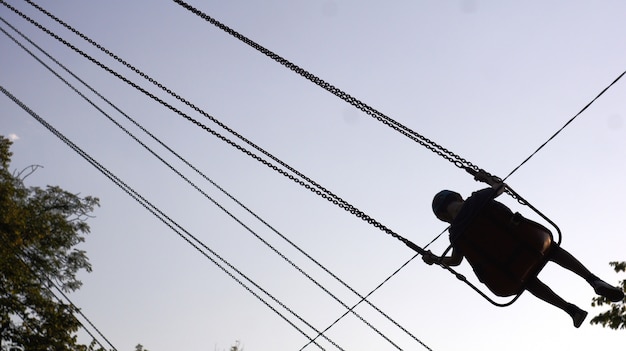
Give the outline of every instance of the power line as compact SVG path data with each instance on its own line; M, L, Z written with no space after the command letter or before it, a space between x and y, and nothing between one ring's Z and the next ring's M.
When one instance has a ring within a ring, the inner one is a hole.
M100 337L104 339L107 344L115 351L117 350L108 339L81 310L73 302L56 284L49 277L45 277L45 278L65 300L72 306L73 310L79 314L96 332ZM96 341L101 348L104 349L104 347L102 344L88 328L86 328L84 324L74 316L74 317L85 331L90 335L92 339ZM63 303L63 301L48 287L44 285L44 286L59 302Z
M4 87L0 85L0 90L13 101L47 129L91 164L99 171L113 182L125 192L177 234L181 238L207 258L259 300L308 339L312 339L308 335L270 304L251 288L238 278L223 265L225 265L262 292L281 307L287 311L314 331L319 334L319 331L297 314L260 286L207 246L201 241L135 191L67 138L8 91ZM339 345L324 335L323 338L329 342L338 349L343 350ZM318 343L313 344L324 350ZM211 255L207 254L207 250ZM218 260L223 263L221 265Z
M358 296L362 298L355 304L345 313L337 319L330 325L321 332L323 333L330 329L359 305L363 302L374 293L390 280L390 279L396 275L412 261L419 255L416 254L403 264L386 278L383 281L367 294L364 296ZM392 322L405 332L420 344L430 351L432 351L432 349L420 340L415 337L407 330L392 320ZM448 230L449 227L445 229L438 235L426 245L423 247L426 249ZM312 342L309 342L300 349L301 351L308 346ZM316 337L317 339L321 334Z
M25 257L29 258L30 264L22 257L18 253L17 257L19 262L21 262L40 283L44 289L45 289L60 303L64 305L66 303L44 282L46 282L57 290L69 304L74 312L77 312L99 335L114 351L118 351L117 350L108 339L91 321L72 301L62 290L43 270L39 270L39 274L31 265L33 261L26 250L20 250ZM103 349L105 348L100 341L95 336L77 317L72 314L72 315L77 322L90 337Z
M73 308L77 312L105 341L112 349L112 350L117 351L117 349L111 343L102 333L91 321L82 311L82 310L75 305L72 301L53 281L49 280L54 287ZM100 342L94 335L94 334L87 329L84 324L79 321L82 327L91 337L94 340L99 344L102 349L104 349L104 347ZM52 295L55 293L51 291ZM60 300L56 295L54 296Z
M503 182L505 181L514 173L527 162L545 146L551 141L562 131L580 115L589 107L601 96L618 81L626 74L626 71L624 71L606 87L595 97L567 122L549 138L542 144L529 156L509 173L503 180Z
M405 267L415 258L420 254L416 254L402 265L388 277L384 280L368 294L364 296L354 305L332 323L325 329L319 333L316 337L311 340L299 350L302 351L316 339L324 333L330 329L351 312L354 313L353 310L370 296L387 282L401 270ZM431 351L433 350L421 341L417 340L422 346Z
M106 117L119 128L190 185L254 236L293 267L299 272L311 281L358 318L396 348L401 349L396 344L360 315L355 312L347 305L321 284L260 236L195 184L130 132L104 111L45 63L33 53L0 27L1 31L69 87ZM214 185L221 189L219 186L209 179L186 160L176 153L159 139L105 98L98 92L68 69L57 60L6 21L0 16L0 20L9 26L20 35L68 73L113 107L142 130L192 168L198 172L206 179ZM233 197L222 189L226 194L268 226L270 226ZM352 291L356 292L344 282L340 280L345 285ZM336 278L336 276L322 266L326 271ZM289 240L280 233L279 233L285 240ZM310 256L300 249L308 258Z

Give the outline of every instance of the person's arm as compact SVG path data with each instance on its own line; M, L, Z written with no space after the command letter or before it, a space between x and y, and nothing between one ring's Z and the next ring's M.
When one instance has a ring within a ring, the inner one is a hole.
M459 253L459 251L453 248L450 256L446 256L441 259L441 263L447 266L456 266L460 265L463 259L463 255Z
M424 262L430 265L440 262L444 265L449 266L457 266L461 263L463 259L463 255L456 250L452 249L452 252L450 256L438 257L440 256L434 255L431 251L427 251L422 257Z
M504 183L496 183L492 185L492 187L495 191L495 195L494 198L495 198L501 195L506 189L506 184Z
M479 169L474 176L475 181L480 181L486 183L491 186L492 189L495 190L495 196L492 198L496 198L504 192L506 188L506 184L499 178L490 174L482 169Z

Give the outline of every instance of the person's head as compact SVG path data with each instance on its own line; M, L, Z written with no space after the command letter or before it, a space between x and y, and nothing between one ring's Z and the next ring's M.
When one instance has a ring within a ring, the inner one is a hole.
M458 204L462 205L463 199L460 194L453 191L447 190L443 190L437 193L433 199L432 208L434 213L437 218L445 222L451 223L456 215L459 208Z

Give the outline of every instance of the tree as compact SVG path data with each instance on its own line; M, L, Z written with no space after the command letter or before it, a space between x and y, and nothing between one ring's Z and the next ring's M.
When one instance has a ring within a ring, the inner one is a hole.
M608 327L612 329L626 329L626 300L622 300L621 302L613 303L603 297L595 297L592 301L592 306L597 307L606 305L611 306L609 310L599 314L590 321L591 324L600 324L604 327ZM609 263L617 273L626 271L626 262L611 262ZM626 279L619 282L619 286L626 292Z
M234 345L230 347L228 351L244 351L244 349L241 345L239 340L236 340ZM217 351L217 347L216 345L215 350ZM221 349L223 350L225 351L225 349Z
M231 346L230 351L243 351L243 347L240 346L240 342L238 339L235 343L235 345Z
M48 186L44 189L37 187L26 187L23 180L31 173L10 173L9 167L12 154L10 150L11 141L0 135L0 340L12 341L30 351L41 350L88 350L87 346L78 344L75 333L81 325L74 315L74 307L57 299L54 290L59 289L65 293L80 289L81 283L75 275L81 270L92 271L85 251L77 249L76 245L84 241L84 235L90 232L86 221L98 203L98 199L90 196L82 197L68 192L56 186Z

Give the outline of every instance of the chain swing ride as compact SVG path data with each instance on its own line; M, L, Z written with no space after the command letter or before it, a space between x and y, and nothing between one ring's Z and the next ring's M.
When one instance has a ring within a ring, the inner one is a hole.
M484 258L489 248L482 247L483 252L478 254L484 259L493 260L494 274L500 277L497 284L488 287L494 295L513 298L509 301L504 303L497 302L490 296L453 269L439 262L439 266L451 273L492 304L500 307L509 306L517 300L524 290L524 283L530 278L536 276L547 262L548 248L552 242L559 246L561 239L561 232L557 225L507 185L505 181L602 95L626 73L620 75L533 153L503 179L495 176L380 112L348 94L249 39L181 0L172 0L176 3L284 66L342 99L366 114L414 141L468 173L476 180L490 185L503 184L507 194L523 205L528 207L553 227L558 235L554 238L551 231L520 216L512 218L516 229L510 232L513 238L508 252L509 262L505 266L494 257ZM146 79L228 131L287 170L270 163L249 151L225 139L185 114L183 117L225 141L274 170L398 240L419 254L426 255L426 250L398 234L368 215L243 137L223 124L144 74L140 73ZM137 69L104 49L107 54L138 73ZM525 234L532 233L530 241L526 241L520 234ZM134 86L154 99L159 99L140 88ZM171 104L166 106L180 114ZM124 78L117 76L130 84L135 85ZM82 35L72 28L68 27L78 35ZM58 22L67 27L63 22L55 18ZM37 8L36 4L25 0ZM452 248L451 244L444 254ZM92 43L88 38L82 37ZM81 53L86 58L93 60Z

